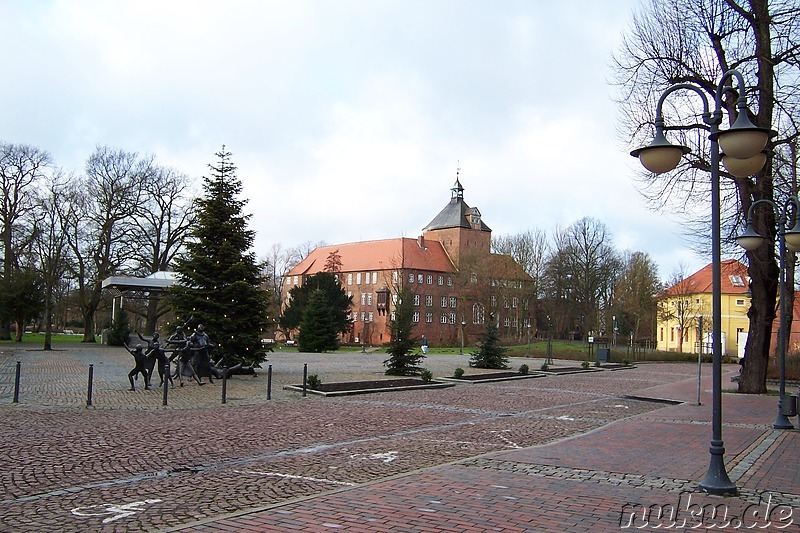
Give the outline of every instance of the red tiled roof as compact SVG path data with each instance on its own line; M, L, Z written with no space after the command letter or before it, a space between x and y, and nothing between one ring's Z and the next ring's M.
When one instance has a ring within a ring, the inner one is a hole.
M319 247L314 250L302 261L285 275L307 275L322 271L331 252L337 252L341 259L341 272L372 271L411 268L422 270L444 272L455 272L455 268L440 242L426 239L422 248L417 239L403 238L388 239L341 244Z
M745 294L748 289L748 270L747 266L736 260L731 259L722 261L720 265L721 283L721 294ZM664 291L659 296L664 297L675 295L712 293L712 264L708 264L700 270ZM743 285L734 285L734 279L738 277L743 281Z

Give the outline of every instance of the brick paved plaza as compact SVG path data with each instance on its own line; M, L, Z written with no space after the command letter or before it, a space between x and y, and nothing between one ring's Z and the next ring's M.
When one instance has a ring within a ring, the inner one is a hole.
M162 390L127 391L132 359L122 348L64 345L50 354L5 344L0 349L0 413L5 454L0 511L0 531L401 531L616 531L628 523L623 507L671 506L691 509L707 504L722 505L731 517L754 516L739 527L755 524L800 531L800 471L798 431L773 431L777 398L724 394L724 434L728 471L742 492L738 498L718 498L697 492L696 486L708 467L710 435L710 365L703 365L702 405L697 407L697 365L641 363L637 368L478 384L459 384L448 389L404 391L328 398L284 390L282 386L301 383L304 363L325 382L381 378L386 353L272 354L273 383L268 401L266 366L258 377L238 376L227 381L227 403L221 404L221 381L201 386L191 384L168 391L168 406L164 407ZM468 368L468 355L432 355L424 362L437 378L450 376L456 367ZM12 403L16 361L22 362L19 403ZM655 515L643 524L641 511L630 529L656 530ZM95 373L91 408L86 406L89 364ZM696 516L684 511L676 523L690 528ZM538 369L542 361L515 358L512 363ZM768 517L759 505L759 498L770 498ZM677 399L679 405L647 399ZM729 519L728 530L738 529Z

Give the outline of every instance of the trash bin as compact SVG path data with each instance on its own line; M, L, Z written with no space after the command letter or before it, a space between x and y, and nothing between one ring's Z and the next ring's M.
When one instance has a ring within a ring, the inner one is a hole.
M597 351L597 358L599 362L609 362L610 360L610 348L598 348Z
M783 394L781 405L782 409L782 414L788 417L797 416L798 396Z

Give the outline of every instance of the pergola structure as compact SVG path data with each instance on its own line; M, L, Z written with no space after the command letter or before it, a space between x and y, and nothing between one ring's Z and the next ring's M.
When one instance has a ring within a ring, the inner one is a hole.
M101 285L103 290L108 290L113 297L112 320L116 317L117 301L119 299L121 308L123 297L138 299L151 299L159 296L170 287L178 283L177 277L174 272L162 271L158 271L145 277L127 276L112 276L103 280Z

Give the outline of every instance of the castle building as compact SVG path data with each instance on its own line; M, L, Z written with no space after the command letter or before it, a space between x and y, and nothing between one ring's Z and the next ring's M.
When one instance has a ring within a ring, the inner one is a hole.
M433 346L474 345L478 335L482 334L490 317L497 321L501 336L520 339L529 333L530 316L528 302L531 295L532 278L509 256L491 253L491 230L483 221L480 211L464 202L464 189L457 178L452 188L450 201L423 230L419 238L398 238L350 243L318 247L285 275L282 286L282 303L287 306L289 290L298 285L302 285L306 277L323 271L329 257L336 256L339 269L336 273L339 281L353 301L351 317L354 326L343 342L379 345L390 341L389 323L400 287L408 288L413 296L415 337L425 335Z

